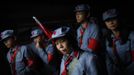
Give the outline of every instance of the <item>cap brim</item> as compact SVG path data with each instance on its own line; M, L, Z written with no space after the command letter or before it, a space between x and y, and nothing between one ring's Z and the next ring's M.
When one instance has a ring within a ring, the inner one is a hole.
M107 18L102 21L112 20L110 19L114 19L118 16L114 16Z
M111 17L104 20L102 21L108 21L109 20L116 19L116 15L115 17Z
M0 41L2 41L8 38L14 36L12 35L8 36L10 35L3 37Z
M90 10L74 10L74 12L78 12L87 11L88 12Z
M34 38L42 34L37 34L39 35L34 35L29 38Z
M74 12L81 12L86 10L74 10Z
M60 38L65 36L65 34L61 35L60 36L49 39L49 41L50 41Z
M38 36L32 36L29 38L33 38Z

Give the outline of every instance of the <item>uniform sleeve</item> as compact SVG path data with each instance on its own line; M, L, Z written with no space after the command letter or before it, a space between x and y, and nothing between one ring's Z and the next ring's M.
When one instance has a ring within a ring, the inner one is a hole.
M10 55L8 51L6 58L7 57L8 62L10 63L11 62L10 59Z
M99 75L98 71L99 73L98 69L99 71L99 67L98 60L97 56L92 55L88 55L90 56L85 58L87 58L86 61L85 65L86 69L85 67L86 75ZM87 60L88 60L88 61L87 62Z
M54 48L52 44L48 45L46 49L48 56L48 62L51 62L52 61L54 57L53 58L54 54Z
M91 35L88 40L88 45L87 45L89 49L90 49L96 52L96 51L99 47L100 46L99 43L99 30L97 26L93 24L92 27L91 31L88 33L91 33Z
M39 55L42 60L43 60L44 64L48 64L48 56L46 51L44 50L46 49L41 48L37 48L38 50Z
M134 32L131 32L130 37L131 45L131 49L132 61L134 61Z
M79 40L80 32L80 26L77 30L77 39L78 45L80 48L80 38Z
M52 44L51 44L47 46L46 49L47 53L52 54L54 54L54 48Z
M20 49L20 51L18 55L19 55L20 59L19 58L16 64L17 70L17 74L20 75L27 75L32 74L32 70L33 70L34 63L30 50L28 50L26 46L22 46Z
M112 60L112 58L110 58L110 57L107 53L105 58L106 68L108 75L114 75L114 71L113 71L115 66Z
M134 50L134 32L131 32L130 37L131 45L131 49Z
M53 53L54 55L54 48L52 44L49 44L46 49L48 57L48 62L51 62L53 60L54 56Z

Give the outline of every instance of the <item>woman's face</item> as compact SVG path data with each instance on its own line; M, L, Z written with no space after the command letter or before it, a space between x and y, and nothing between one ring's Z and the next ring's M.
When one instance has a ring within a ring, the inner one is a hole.
M69 44L67 39L59 38L61 39L57 39L55 43L56 44L56 48L64 55L64 54L68 54L70 49L69 48Z
M117 29L118 25L118 20L116 19L112 19L105 21L106 27L111 30L112 30L112 31Z

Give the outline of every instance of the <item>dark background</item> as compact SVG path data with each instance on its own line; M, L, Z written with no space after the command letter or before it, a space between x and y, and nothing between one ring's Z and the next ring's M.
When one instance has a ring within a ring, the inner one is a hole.
M130 0L50 0L38 1L40 0L34 1L23 1L20 0L16 1L8 1L0 2L0 32L6 29L13 29L15 30L17 35L18 35L19 42L22 44L25 44L29 42L30 36L30 31L32 28L38 26L32 18L32 16L36 16L45 26L51 30L52 30L62 25L69 25L73 27L77 27L77 25L75 21L75 13L73 12L74 8L77 4L83 4L81 3L89 4L91 7L91 14L92 16L97 18L100 26L103 27L103 24L101 18L102 12L110 8L114 8L118 9L122 17L121 17L127 28L133 29L134 28L133 17L133 10L134 12L133 4L132 0L128 1ZM10 74L8 62L7 63L6 56L7 50L1 42L0 45L0 75L8 75Z

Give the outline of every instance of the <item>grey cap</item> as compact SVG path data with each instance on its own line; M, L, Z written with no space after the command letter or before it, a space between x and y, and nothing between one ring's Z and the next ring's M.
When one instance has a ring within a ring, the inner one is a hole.
M0 41L1 41L5 39L14 35L14 31L12 30L6 30L0 33L2 34L0 36L1 36L1 40Z
M117 11L116 9L110 9L106 11L105 11L102 16L103 16L102 19L103 17L103 21L107 21L106 20L114 18L118 16Z
M106 20L114 18L118 16L117 11L116 9L110 9L106 11L105 11L102 16L104 22L105 20L106 22Z
M31 31L31 38L33 38L43 34L42 30L40 29L33 29L35 30Z
M50 40L62 37L66 36L69 31L70 31L70 27L62 27L58 28L55 30L54 31L52 34L52 38Z
M76 6L74 11L76 12L79 11L89 11L90 10L90 6L86 4L81 4Z

